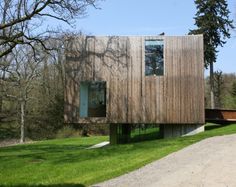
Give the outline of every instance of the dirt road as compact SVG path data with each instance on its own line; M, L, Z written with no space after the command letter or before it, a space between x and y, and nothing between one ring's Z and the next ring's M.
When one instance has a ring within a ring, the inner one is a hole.
M236 135L230 135L226 136L222 136L210 138L185 148L166 157L145 166L137 170L111 180L92 186L101 187L171 187L227 187L236 187Z

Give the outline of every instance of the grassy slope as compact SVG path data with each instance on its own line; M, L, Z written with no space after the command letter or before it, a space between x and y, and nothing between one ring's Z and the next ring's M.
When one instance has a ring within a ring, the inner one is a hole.
M209 130L194 136L180 138L149 141L122 145L110 146L99 149L87 150L86 147L109 139L106 137L73 138L47 141L26 145L21 145L3 148L0 149L0 186L23 186L27 187L32 186L83 186L99 182L125 173L140 167L150 162L161 158L171 153L205 138L220 135L236 133L236 125L231 125L223 127Z

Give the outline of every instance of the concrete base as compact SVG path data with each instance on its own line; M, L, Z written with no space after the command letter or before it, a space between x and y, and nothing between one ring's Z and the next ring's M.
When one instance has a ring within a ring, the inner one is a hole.
M98 144L96 144L85 149L94 149L103 147L110 144L109 143L108 141L104 141L106 142L102 142Z
M204 124L163 124L160 126L160 130L162 134L163 138L169 138L174 137L187 136L196 134L204 131Z

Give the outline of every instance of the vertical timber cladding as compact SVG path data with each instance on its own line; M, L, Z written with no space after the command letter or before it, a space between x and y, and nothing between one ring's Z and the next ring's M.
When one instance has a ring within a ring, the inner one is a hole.
M66 53L66 67L65 110L65 122L82 123L98 122L109 123L182 123L204 123L204 87L203 64L203 37L199 35L194 36L173 37L165 36L141 37L115 36L107 37L79 36L71 41ZM79 89L81 81L106 81L106 117L94 118L80 118L79 113ZM157 39L164 39L164 76L145 76L145 40L154 40Z
M166 47L165 48L165 61L166 67L165 71L166 75L164 79L165 88L164 88L166 103L166 123L199 124L204 124L204 79L203 48L203 39L201 35L194 36L190 36L176 37L166 37L165 40Z

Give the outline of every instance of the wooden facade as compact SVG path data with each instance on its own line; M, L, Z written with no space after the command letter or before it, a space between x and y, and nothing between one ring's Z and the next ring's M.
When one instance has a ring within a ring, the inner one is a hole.
M65 66L66 76L64 119L66 123L147 123L170 124L204 124L205 120L204 113L204 76L203 53L203 35L190 35L188 36L113 36L108 37L84 36L79 36L71 39L66 50L66 62ZM106 81L106 117L80 117L79 109L80 105L80 83L84 81ZM164 76L145 76L145 40L156 40L160 39L164 41Z

